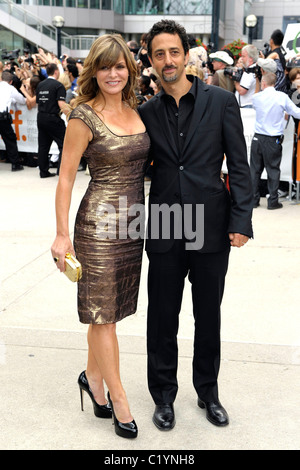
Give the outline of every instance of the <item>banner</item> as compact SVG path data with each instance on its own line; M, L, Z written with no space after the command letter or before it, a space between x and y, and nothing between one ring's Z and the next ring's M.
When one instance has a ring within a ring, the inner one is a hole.
M38 151L37 107L30 110L25 106L17 105L19 106L12 106L11 112L13 119L13 125L17 138L18 149L20 152L37 153ZM292 162L294 143L294 137L295 127L293 119L289 118L284 134L283 148L281 166L280 165L281 174L280 181L293 182L292 166ZM254 109L243 108L241 113L244 129L244 134L247 147L248 160L250 164L250 152L251 144L254 132L255 120L256 113ZM59 153L57 145L53 141L49 154L55 155ZM227 174L226 159L222 168L223 173ZM1 137L0 142L0 149L5 149L4 143ZM262 175L262 179L268 179L265 169ZM300 164L298 171L300 179ZM65 115L61 116L65 121Z
M15 131L17 139L17 144L19 152L38 153L38 140L37 117L37 108L35 108L28 110L26 105L16 105L11 106L10 112L12 116L13 120L13 127ZM50 154L59 154L58 147L54 141L50 149ZM0 150L5 149L5 146L2 137L0 139Z

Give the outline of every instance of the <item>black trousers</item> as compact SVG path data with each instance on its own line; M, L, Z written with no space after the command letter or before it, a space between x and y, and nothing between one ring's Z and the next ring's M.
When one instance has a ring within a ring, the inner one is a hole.
M38 134L38 163L40 171L40 175L42 176L47 174L49 170L49 152L53 141L55 141L58 147L59 151L59 157L57 173L59 173L59 169L65 133L66 128L63 120L58 116L46 113L39 113L37 118Z
M17 143L17 139L11 123L9 120L2 120L1 118L0 123L0 135L2 136L6 149L7 159L14 165L19 163L19 157Z
M206 401L218 400L218 386L217 382L220 364L220 308L222 299L230 249L217 253L202 253L185 250L185 243L181 240L176 240L171 250L165 253L149 253L148 292L149 300L147 326L148 382L149 389L155 404L174 403L178 388L177 377L178 354L177 337L182 298L185 280L187 274L191 285L193 305L193 313L195 325L193 364L193 383L198 396Z
M282 156L282 146L277 137L274 137L265 135L255 134L251 144L250 169L254 195L254 205L258 204L260 199L259 185L260 177L265 167L267 174L267 182L269 194L268 203L268 207L276 206L278 203L278 191L280 180L280 167Z

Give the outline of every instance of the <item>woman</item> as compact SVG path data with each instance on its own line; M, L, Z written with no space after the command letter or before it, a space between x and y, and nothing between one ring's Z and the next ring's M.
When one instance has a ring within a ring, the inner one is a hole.
M20 89L24 95L27 99L26 103L27 105L28 110L30 110L35 107L36 107L36 89L41 80L40 80L39 76L34 75L26 82L27 81L22 81L22 85Z
M116 323L136 311L140 274L143 240L120 236L113 237L109 231L104 236L99 229L103 221L106 204L114 208L118 227L120 197L127 201L127 208L144 200L144 169L150 145L149 138L135 108L136 65L130 51L120 35L104 35L93 43L78 82L78 94L67 127L56 197L57 235L52 247L52 254L60 271L64 271L64 259L67 252L75 253L82 266L83 275L78 284L78 310L80 322L89 324L88 335L88 359L86 371L80 375L78 381L81 392L86 391L91 397L96 415L102 417L113 416L116 433L123 437L137 437L137 428L130 411L125 392L120 379L118 342L116 335ZM91 173L91 181L79 208L75 224L74 249L69 237L68 216L73 185L82 154L86 159ZM104 380L109 390L107 404L105 397Z

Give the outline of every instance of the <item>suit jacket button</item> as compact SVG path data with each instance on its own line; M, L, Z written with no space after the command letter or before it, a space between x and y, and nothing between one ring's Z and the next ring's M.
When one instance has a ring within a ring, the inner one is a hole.
M184 169L184 166L180 166L179 169L182 170Z

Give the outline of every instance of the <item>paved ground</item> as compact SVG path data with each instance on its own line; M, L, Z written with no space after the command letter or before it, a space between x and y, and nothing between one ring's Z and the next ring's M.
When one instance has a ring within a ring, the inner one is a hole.
M115 436L110 420L95 419L87 395L85 402L85 413L81 412L77 377L86 365L86 327L78 322L76 310L76 287L57 271L51 258L50 247L55 235L54 198L57 178L40 179L36 168L25 168L23 172L11 173L9 165L0 163L1 216L0 221L1 247L0 342L1 418L0 449L28 449L137 450L195 450L300 449L300 410L299 403L300 381L300 321L299 317L300 253L300 205L284 199L284 208L277 211L266 211L266 200L262 198L262 204L254 213L255 238L242 249L232 249L230 265L222 311L222 362L220 376L220 397L230 416L230 426L220 429L210 424L197 406L191 379L191 367L193 324L191 309L190 290L187 281L180 321L179 346L179 391L175 405L177 425L170 433L161 433L152 423L153 404L147 389L146 376L145 330L147 301L146 294L147 258L144 259L138 309L136 314L118 324L121 356L121 372L133 414L139 426L139 437L132 442ZM72 227L77 208L90 177L80 171L75 185L70 218Z

